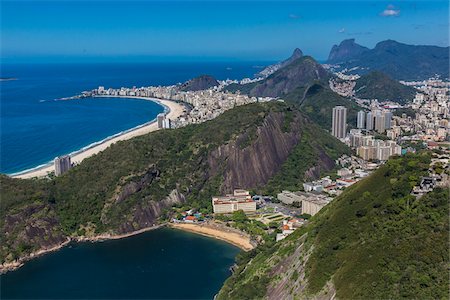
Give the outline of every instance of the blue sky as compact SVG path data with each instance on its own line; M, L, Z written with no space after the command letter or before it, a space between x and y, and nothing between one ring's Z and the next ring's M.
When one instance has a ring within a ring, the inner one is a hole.
M1 1L1 58L3 62L36 61L87 61L202 60L277 60L287 57L296 46L319 60L327 58L330 48L344 39L353 38L362 45L372 47L381 40L392 39L411 44L449 45L449 6L448 1L326 1L196 1L94 1L22 1Z

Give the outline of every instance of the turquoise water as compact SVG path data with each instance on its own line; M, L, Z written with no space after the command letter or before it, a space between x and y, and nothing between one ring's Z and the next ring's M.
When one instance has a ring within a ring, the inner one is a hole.
M227 277L231 275L229 270L239 249L222 241L173 229L163 228L127 238L96 243L85 243L73 245L30 261L19 269L1 276L1 299L7 299L135 299L212 299L218 291Z

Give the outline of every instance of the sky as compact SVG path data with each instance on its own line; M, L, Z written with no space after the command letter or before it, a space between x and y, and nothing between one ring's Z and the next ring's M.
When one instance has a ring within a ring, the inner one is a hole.
M76 1L0 0L1 24L1 35L0 58L2 62L60 61L64 62L79 61L145 61L210 60L275 61L288 57L296 46L319 60L326 60L332 46L347 38L355 38L357 43L372 48L381 40L391 39L410 44L423 44L443 46L449 46L449 4L448 0L432 1L368 1L206 1L110 1L106 0L94 1L80 0Z

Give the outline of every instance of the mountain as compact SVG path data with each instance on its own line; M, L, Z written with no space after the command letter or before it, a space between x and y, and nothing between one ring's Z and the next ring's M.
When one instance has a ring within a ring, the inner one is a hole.
M219 82L213 77L209 75L203 75L196 77L182 84L179 88L183 91L192 91L205 90L215 86L219 86Z
M421 45L409 45L390 40L380 42L372 49L368 49L355 43L353 39L342 42L339 46L334 45L330 53L328 63L335 64L339 64L341 68L360 68L354 71L359 74L364 74L374 70L380 71L398 80L423 80L438 75L444 78L449 78L449 53L450 47L444 47Z
M449 208L448 204L449 190L438 188L419 199L410 195L411 189L427 171L430 161L429 152L393 158L367 178L347 189L311 219L308 225L297 230L285 239L277 243L266 243L249 252L238 255L233 274L225 283L218 295L217 299L399 299L439 299L448 297L448 278Z
M341 96L329 89L326 84L320 82L316 82L308 87L301 87L294 90L285 96L284 99L299 106L299 109L313 121L326 130L331 130L331 123L332 109L336 106L345 106L347 109L347 121L350 127L356 124L357 112L361 109L355 102Z
M279 69L284 67L288 65L297 59L303 56L303 52L298 48L295 48L291 56L287 59L278 63L267 67L257 74L257 76L260 76L267 77L275 72Z
M380 101L390 101L397 102L401 104L404 104L412 101L416 93L416 89L402 84L383 73L378 71L373 71L362 76L356 80L355 93L356 97L364 99L377 99Z
M303 56L292 61L269 76L265 80L242 85L230 85L225 89L232 92L240 91L251 96L266 97L283 97L298 88L308 86L316 81L323 82L327 82L329 75L327 71L317 62L311 56Z
M335 167L335 159L344 153L351 154L348 148L309 120L300 112L290 105L278 102L252 104L237 107L208 122L171 130L158 131L114 144L100 153L85 160L64 175L51 179L20 180L0 175L0 192L2 196L0 203L0 259L2 263L25 257L32 252L58 246L69 238L94 237L103 234L122 234L153 226L170 218L167 214L171 207L185 203L190 206L205 211L211 211L211 196L230 192L237 187L261 191L268 183L273 193L292 186L299 188L304 180L310 180ZM287 179L285 174L295 172L295 176Z
M328 58L328 63L342 62L351 60L352 59L357 58L361 56L365 53L369 51L369 49L356 43L355 44L355 39L348 39L343 41L338 45L333 45Z

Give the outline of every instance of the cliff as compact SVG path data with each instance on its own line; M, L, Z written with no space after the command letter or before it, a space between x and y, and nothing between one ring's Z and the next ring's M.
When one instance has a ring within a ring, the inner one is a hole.
M84 161L64 175L53 179L22 180L1 176L0 192L2 196L0 220L1 229L0 236L1 242L0 257L2 262L10 262L38 250L51 248L60 244L69 237L78 238L125 234L157 225L169 217L167 213L171 207L185 202L193 208L211 210L211 196L230 191L236 187L260 189L270 184L274 191L283 189L290 179L299 187L308 170L317 167L324 171L334 168L334 159L341 153L348 153L346 147L323 131L321 138L311 141L311 132L321 130L309 121L298 111L286 104L273 102L262 104L254 104L238 107L225 113L212 121L173 130L158 131L126 141L116 143L104 151ZM297 169L302 176L269 183L274 178L284 178L283 171ZM303 154L313 152L312 148L303 152L305 145L320 150L321 155L307 157ZM335 143L339 143L335 149L328 148ZM317 171L308 175L317 176Z

